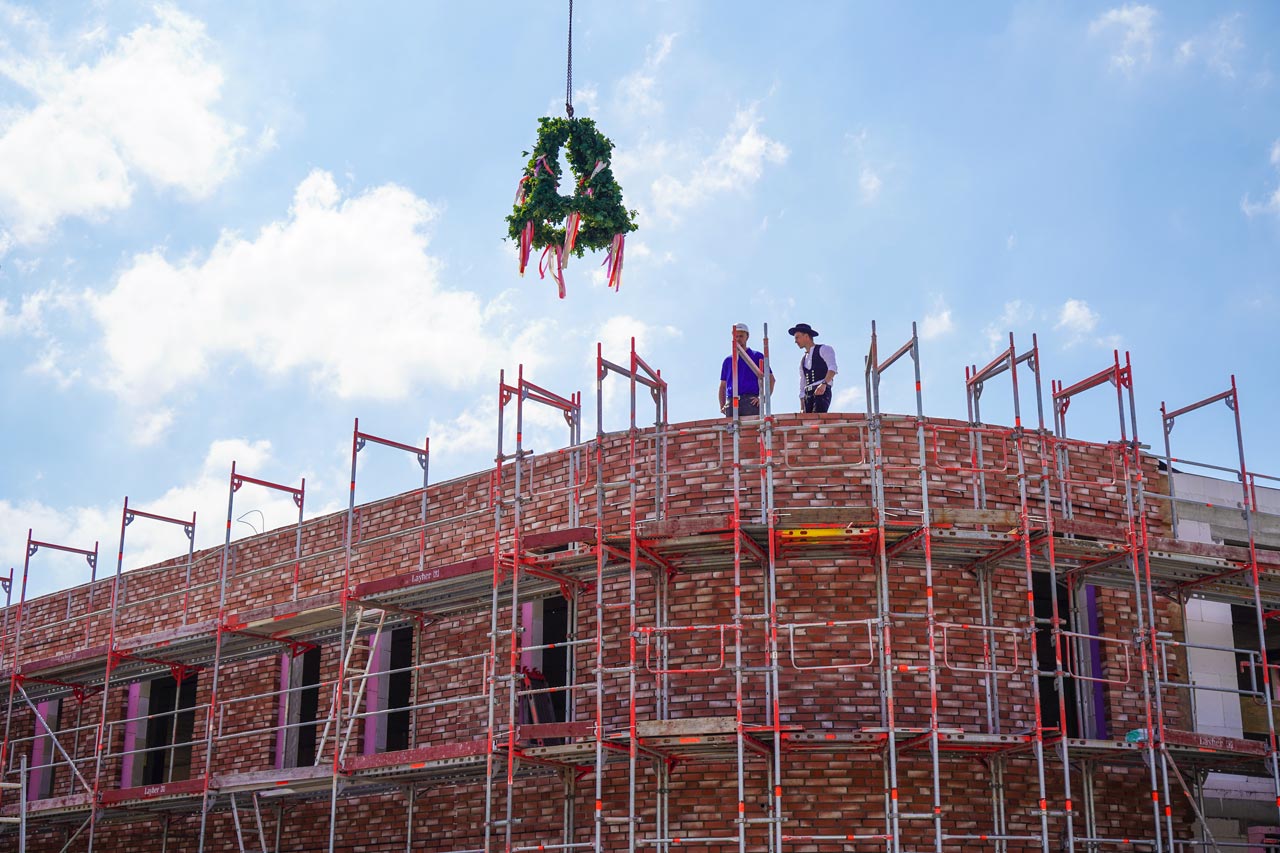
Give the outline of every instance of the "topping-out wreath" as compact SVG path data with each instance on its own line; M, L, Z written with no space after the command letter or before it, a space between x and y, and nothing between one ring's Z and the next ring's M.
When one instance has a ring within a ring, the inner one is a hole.
M635 213L624 208L621 189L609 168L613 143L598 131L591 118L540 118L538 137L533 153L523 152L529 159L517 189L512 215L508 216L509 236L519 244L519 269L522 276L534 247L543 249L538 271L543 278L549 271L558 284L560 299L566 295L563 270L571 253L581 258L585 250L607 249L605 263L608 287L620 288L626 233L636 230ZM559 195L559 157L562 146L567 146L567 158L575 178L572 196Z

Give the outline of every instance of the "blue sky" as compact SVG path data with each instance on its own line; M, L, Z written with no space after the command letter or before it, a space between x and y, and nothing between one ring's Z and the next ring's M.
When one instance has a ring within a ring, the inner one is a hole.
M673 420L713 417L717 374L731 323L769 324L781 383L775 409L794 412L792 323L809 321L841 355L836 407L861 412L861 364L873 318L894 347L920 322L928 414L963 417L963 365L986 362L1012 331L1023 349L1039 333L1045 379L1078 380L1109 365L1113 348L1132 351L1142 439L1160 446L1159 402L1181 405L1220 391L1237 374L1251 468L1280 475L1275 374L1280 248L1280 10L1272 4L916 4L579 1L575 26L575 106L615 142L614 171L638 217L620 293L605 289L597 255L570 264L564 302L550 280L519 276L504 222L539 115L563 113L566 4L80 3L25 5L0 1L0 422L0 571L22 563L25 536L84 547L102 541L104 571L113 570L121 500L166 515L199 514L198 544L221 541L229 465L274 482L307 481L309 515L344 507L351 425L407 443L431 434L435 481L492 464L497 371L524 363L531 379L563 394L583 389L594 428L594 343L622 361L630 336L671 383ZM1220 404L1178 425L1176 455L1231 465L1235 447L1230 412ZM391 453L361 455L361 500L414 487L417 466ZM1113 398L1097 390L1071 407L1072 434L1101 441L1116 437ZM291 520L287 498L244 490L237 498L238 535ZM127 567L181 551L180 533L131 527ZM85 580L83 566L42 553L32 564L35 593ZM885 409L913 407L907 374L886 377ZM534 450L554 448L564 437L545 416L531 430ZM1008 392L993 387L985 397L988 420L1010 422ZM624 394L609 396L607 427L624 424Z

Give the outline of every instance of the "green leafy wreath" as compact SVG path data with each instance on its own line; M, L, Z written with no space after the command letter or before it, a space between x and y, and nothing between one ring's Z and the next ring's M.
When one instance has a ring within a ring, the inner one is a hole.
M614 144L599 132L591 118L540 118L538 139L533 152L521 152L529 158L521 178L512 213L507 218L510 238L519 244L521 275L534 248L545 250L538 269L543 277L551 271L564 297L563 267L571 254L581 258L586 250L608 249L608 282L610 287L620 287L622 260L626 233L636 230L635 213L623 206L622 191L609 167ZM557 174L560 150L567 143L567 159L575 180L573 196L560 195L558 189L561 176Z

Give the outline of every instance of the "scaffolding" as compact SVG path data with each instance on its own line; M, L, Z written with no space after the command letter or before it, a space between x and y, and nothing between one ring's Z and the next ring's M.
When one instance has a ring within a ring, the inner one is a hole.
M1280 563L1258 544L1260 475L1246 469L1237 387L1174 410L1162 404L1163 456L1139 444L1132 368L1127 354L1079 382L1042 384L1038 341L965 369L966 420L926 417L918 332L884 355L874 322L864 363L865 413L798 417L775 414L767 325L760 361L734 341L728 348L732 392L727 418L672 426L666 379L635 350L621 363L596 350L596 434L584 439L582 393L558 394L518 373L498 376L496 458L489 474L432 485L429 448L353 429L347 511L307 521L305 479L295 487L231 471L223 546L197 553L196 522L123 506L115 576L97 579L98 551L28 539L17 604L10 570L0 643L0 665L8 682L0 782L23 801L0 800L0 828L54 849L116 849L116 827L153 826L163 849L282 850L289 825L308 832L309 849L346 850L353 810L377 801L402 819L404 848L480 853L545 850L940 851L963 849L1066 851L1223 849L1205 820L1204 785L1214 771L1266 777L1280 806L1280 779L1267 626L1280 611ZM1187 656L1206 648L1240 659L1240 688L1213 688L1263 709L1265 741L1196 733ZM1175 463L1237 478L1245 542L1218 546L1179 538L1179 513L1198 502L1175 492ZM1170 436L1178 419L1222 401L1234 412L1238 468L1173 458ZM1193 597L1249 610L1253 639L1224 647L1194 643L1170 627ZM411 455L422 473L414 491L359 505L356 490L360 454L372 445ZM290 528L234 540L237 495L246 484L288 497L298 514ZM181 530L186 556L152 569L124 572L127 530L139 519ZM88 584L28 602L28 565L41 549L85 558ZM1103 443L1069 436L1065 416L1075 398L1113 386L1119 436ZM982 394L1007 378L1013 426L988 423ZM529 424L564 421L565 446L539 454L529 448ZM913 414L882 411L882 382L914 393ZM606 431L615 378L627 384L627 424ZM817 811L808 802L833 784L852 785L849 804ZM755 375L760 414L742 414L743 370ZM446 790L454 808L445 816L424 813L421 802ZM171 678L170 707L148 706L155 679ZM1124 817L1102 807L1126 797Z

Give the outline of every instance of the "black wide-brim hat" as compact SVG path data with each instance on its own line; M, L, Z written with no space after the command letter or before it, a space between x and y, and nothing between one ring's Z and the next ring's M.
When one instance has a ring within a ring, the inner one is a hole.
M816 337L820 334L807 323L799 323L788 330L788 335L794 335L797 333L803 333L807 334L811 337Z

